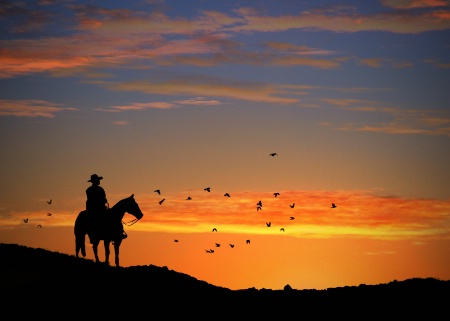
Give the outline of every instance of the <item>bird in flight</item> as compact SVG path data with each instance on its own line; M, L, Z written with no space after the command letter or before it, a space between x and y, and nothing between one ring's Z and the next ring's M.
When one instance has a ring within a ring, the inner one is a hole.
M208 250L206 250L206 253L214 253L214 250L212 249Z
M296 218L292 216L291 215L290 220L294 220Z
M165 200L165 198L159 201L159 205L161 205Z
M154 192L158 193L160 196L161 192L159 189L155 189L157 190L154 190Z
M206 190L204 191L210 192L210 187L207 187L203 189Z
M218 229L214 228L213 227L212 232L217 232L217 230Z
M229 244L231 248L234 248L234 244Z
M278 154L276 153L272 153L268 155L273 157L274 156L278 156Z
M250 240L248 238L246 241L246 244L250 244Z
M48 204L52 204L52 199L48 200L50 201L47 201Z
M47 216L52 216L52 213L47 213Z
M276 197L280 195L280 193L276 192L272 194L275 196L273 197Z
M23 218L24 223L28 223L28 218L24 219Z
M216 248L217 247L220 247L220 244L219 243L215 243Z
M280 231L284 232L285 231L284 228L280 228Z
M192 200L192 199L189 195L186 200Z
M175 242L179 242L176 238L174 241Z
M335 208L338 207L334 204L336 203L332 203L331 208Z
M42 225L40 224L37 225L38 228L42 228Z
M224 196L229 197L230 197L230 194L229 193L225 193Z
M267 227L270 227L271 226L271 222L266 222Z

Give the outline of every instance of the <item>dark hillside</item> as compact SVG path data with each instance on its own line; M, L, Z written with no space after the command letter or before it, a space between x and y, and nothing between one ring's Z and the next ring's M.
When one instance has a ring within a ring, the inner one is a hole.
M398 316L403 318L407 316L422 316L429 320L449 314L450 282L431 278L394 281L387 284L351 286L324 290L295 290L287 287L283 290L258 289L232 290L212 285L182 273L153 265L118 268L60 253L12 244L0 244L2 305L13 309L23 316L44 311L43 317L51 317L69 313L69 316L92 316L97 313L102 317L116 317L147 316L151 319L157 315L162 315L166 318L181 316L195 316L200 318L211 316L287 317L293 314L300 316L313 315L318 318L344 316L364 319L369 316Z

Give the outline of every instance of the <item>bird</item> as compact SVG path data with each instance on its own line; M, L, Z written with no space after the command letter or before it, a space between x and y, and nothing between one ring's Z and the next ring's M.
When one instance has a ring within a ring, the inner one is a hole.
M160 206L165 200L165 197L164 199L160 200L159 202Z
M220 247L220 244L219 243L215 243L216 248L217 247Z
M273 157L274 156L278 156L278 154L276 153L272 153L268 155Z
M52 199L48 200L50 201L47 201L48 204L52 204Z
M230 197L230 194L229 193L225 193L224 196L229 197Z
M335 208L338 207L334 204L336 203L332 203L331 208Z
M294 202L292 205L288 205L292 208L294 208L295 204Z
M217 230L218 229L214 228L213 227L212 232L217 232Z
M37 225L38 228L42 228L42 225L40 224Z
M24 219L23 218L24 223L28 223L28 218Z
M159 189L155 189L157 190L154 190L154 192L158 193L160 196L161 192Z
M276 197L280 195L280 193L276 192L272 194L275 196L273 197Z
M52 213L47 213L47 216L52 216Z
M192 199L189 195L186 200L192 200Z
M246 244L250 244L250 240L248 238L246 241Z
M212 249L208 250L206 250L206 253L214 253L214 250Z
M271 226L271 222L266 222L267 227L270 227Z
M207 187L203 189L206 190L204 191L210 192L210 187Z
M290 220L294 220L296 218L292 216L291 215Z
M280 228L280 231L284 232L285 231L284 228Z
M234 248L234 244L229 244L231 248Z
M176 238L174 241L175 242L179 242Z

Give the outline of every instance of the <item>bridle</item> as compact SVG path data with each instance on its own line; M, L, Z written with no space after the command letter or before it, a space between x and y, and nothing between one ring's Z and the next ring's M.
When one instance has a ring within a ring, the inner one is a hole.
M126 223L122 220L122 224L127 225L125 226L129 226L133 225L139 221L141 219L135 218L130 221Z

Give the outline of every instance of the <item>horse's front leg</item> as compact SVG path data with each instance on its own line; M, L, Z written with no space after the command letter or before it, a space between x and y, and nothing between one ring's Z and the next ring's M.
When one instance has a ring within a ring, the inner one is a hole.
M98 254L98 246L100 241L98 240L94 240L96 241L92 241L93 253L94 251L95 260L97 263L100 262Z
M119 240L114 241L115 258L115 263L116 267L120 267L119 258L119 251L121 243L122 243L122 239L117 239Z
M105 263L109 265L110 248L110 240L106 240L105 238L104 242L105 256Z

